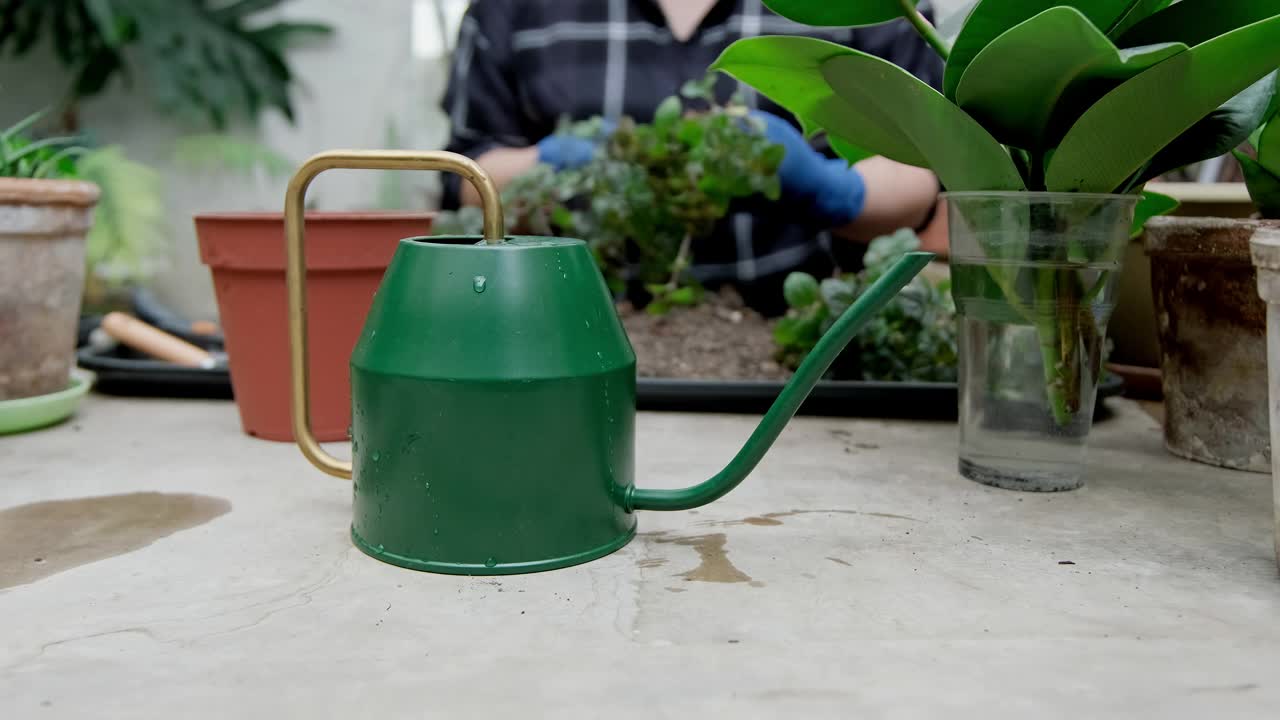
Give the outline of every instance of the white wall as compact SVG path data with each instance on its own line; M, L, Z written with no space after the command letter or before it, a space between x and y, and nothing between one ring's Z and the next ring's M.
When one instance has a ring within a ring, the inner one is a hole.
M296 0L285 5L282 14L295 19L323 20L336 28L335 36L292 51L289 58L302 83L295 97L296 127L274 113L265 117L259 128L239 128L232 131L252 138L298 162L316 151L340 147L384 147L389 123L396 123L405 146L438 147L446 137L445 119L434 106L444 85L445 71L441 62L413 60L410 34L412 3L408 0ZM199 125L182 126L156 110L144 93L114 86L107 94L83 104L80 124L102 141L123 144L130 156L159 170L164 178L171 242L166 267L155 279L154 288L168 302L191 317L212 317L216 311L208 271L200 264L191 215L202 211L276 209L282 206L285 178L248 178L230 173L197 175L174 166L173 141L187 133L208 131ZM0 67L0 128L42 106L56 104L67 78L50 54L17 62L7 59ZM356 209L374 207L379 180L374 174L338 171L321 176L310 193L322 209ZM427 207L433 199L435 179L424 176L409 178L415 191L405 207Z
M336 29L334 37L290 52L292 66L302 81L295 98L297 126L291 126L277 115L268 115L258 128L238 128L232 132L251 137L298 162L316 151L341 147L385 147L388 123L396 123L404 147L435 148L443 144L448 127L436 104L445 84L445 68L440 61L413 59L413 0L295 0L285 5L282 14L290 18L326 21ZM82 105L81 125L105 142L123 144L130 156L159 170L164 178L171 241L164 267L152 284L164 300L193 319L213 317L216 311L209 274L200 263L191 216L204 211L277 209L282 206L285 178L247 178L228 173L196 175L173 164L173 142L185 134L208 130L198 126L183 126L156 110L144 92L115 87L105 94ZM49 53L17 62L9 59L0 64L0 128L38 108L57 103L68 79ZM361 209L375 206L379 181L372 173L338 172L324 174L314 185L310 195L321 209ZM434 201L435 179L420 175L406 177L406 208L429 208ZM967 0L933 0L940 13L953 11Z

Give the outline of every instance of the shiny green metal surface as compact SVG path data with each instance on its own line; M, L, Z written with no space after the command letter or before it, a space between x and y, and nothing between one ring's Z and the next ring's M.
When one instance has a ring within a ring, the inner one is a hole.
M635 518L622 504L633 481L635 358L589 250L582 241L547 238L514 238L497 245L476 245L476 238L405 239L386 273L352 357L354 496L353 539L363 551L381 560L414 569L467 574L505 574L551 569L591 560L625 545L635 532Z

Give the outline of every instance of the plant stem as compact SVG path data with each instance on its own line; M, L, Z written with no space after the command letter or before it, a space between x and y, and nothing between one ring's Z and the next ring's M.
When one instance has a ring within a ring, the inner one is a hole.
M692 233L686 233L683 238L680 245L676 256L672 262L671 269L671 275L666 285L667 291L673 291L678 288L680 277L687 266L689 261L688 257L691 249Z
M899 0L904 16L913 26L919 35L937 52L944 62L949 59L950 48L937 32L935 27L918 11L913 0Z

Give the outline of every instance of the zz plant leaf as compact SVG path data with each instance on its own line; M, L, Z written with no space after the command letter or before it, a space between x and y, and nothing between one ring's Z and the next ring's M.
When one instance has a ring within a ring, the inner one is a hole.
M1052 126L1068 127L1078 113L1112 87L1187 49L1183 43L1168 43L1121 50L1083 14L1070 6L1053 7L1015 26L993 40L973 60L955 92L955 102L1006 144L1037 150L1057 144L1051 134Z
M1066 135L1048 165L1045 186L1055 191L1114 192L1159 152L1206 115L1280 66L1280 15L1229 32L1202 43L1159 64L1114 89L1086 111Z

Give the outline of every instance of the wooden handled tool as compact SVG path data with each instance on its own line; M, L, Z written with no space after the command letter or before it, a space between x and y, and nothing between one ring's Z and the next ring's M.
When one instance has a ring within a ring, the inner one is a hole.
M101 324L103 330L118 341L150 356L179 365L196 368L211 368L217 366L217 360L210 352L124 313L118 312L110 312L103 317Z

